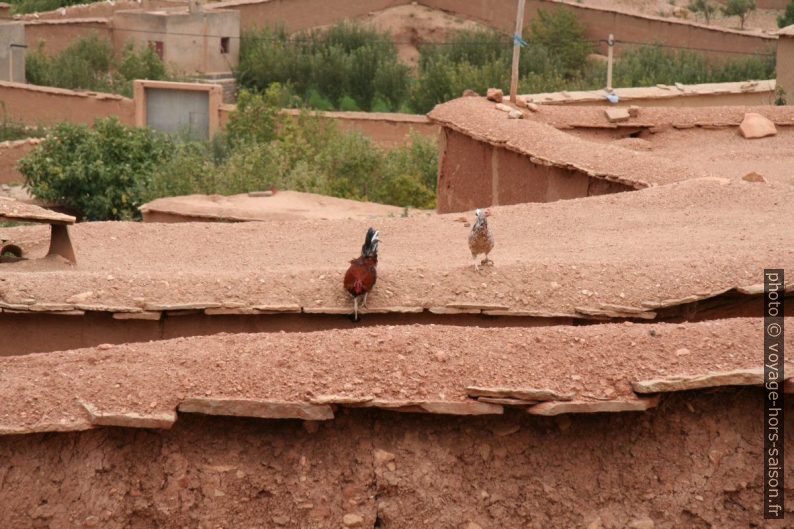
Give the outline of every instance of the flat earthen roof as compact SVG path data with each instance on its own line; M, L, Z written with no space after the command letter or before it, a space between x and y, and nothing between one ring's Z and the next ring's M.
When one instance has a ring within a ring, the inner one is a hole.
M485 313L495 315L589 318L627 317L654 319L660 310L733 292L759 295L765 266L794 268L794 187L780 183L753 183L738 179L706 178L637 191L551 203L493 207L490 223L497 245L490 256L496 265L473 272L467 241L472 214L429 215L363 220L322 220L227 223L146 224L126 222L80 223L69 229L79 261L76 267L41 259L0 264L0 306L3 310L48 312L99 311L148 315L162 311L204 310L207 314L228 313L293 312L349 314L352 303L341 282L350 259L358 256L368 226L379 228L382 240L377 285L367 300L371 312ZM32 258L46 253L50 234L45 227L0 228L0 236L17 244Z
M713 83L665 85L661 84L651 87L622 87L614 88L612 93L619 97L620 102L630 102L634 100L645 100L681 98L704 95L721 94L734 94L768 92L775 92L776 80L755 81ZM606 104L608 92L604 89L599 90L563 91L529 94L517 96L529 101L543 104L560 105L576 103L580 104L589 102Z
M537 119L528 111L524 109L525 119L509 119L507 113L496 108L495 104L483 98L473 97L464 97L436 106L427 116L444 126L483 142L528 156L535 163L580 171L592 177L618 182L637 188L641 188L695 178L706 175L693 170L685 164L657 157L647 153L641 153L603 144L595 148L592 143L569 135L548 124ZM603 108L595 108L603 120ZM576 111L580 108L563 108L562 110ZM547 107L540 107L545 112Z
M335 406L374 407L403 411L462 415L501 414L505 405L525 408L529 413L543 415L648 409L658 404L656 393L730 385L759 385L763 382L762 319L751 318L680 324L608 324L595 326L488 329L473 327L422 326L380 327L307 333L227 334L134 344L103 345L90 349L0 358L0 434L81 430L103 425L168 428L177 419L176 411L269 418L332 419ZM794 346L790 332L786 347Z
M751 112L762 114L780 127L794 126L794 106L759 106L671 107L643 107L639 109L639 115L626 121L615 123L611 123L606 119L603 106L584 106L540 105L537 112L529 115L532 120L541 121L562 130L574 128L636 128L671 127L680 129L697 128L711 129L716 128L738 127L746 113Z
M404 215L405 208L369 202L363 202L294 191L279 191L271 196L264 196L258 193L227 196L215 195L189 195L156 199L139 207L146 221L147 215L160 214L212 221L246 221L316 219L370 219L382 217Z

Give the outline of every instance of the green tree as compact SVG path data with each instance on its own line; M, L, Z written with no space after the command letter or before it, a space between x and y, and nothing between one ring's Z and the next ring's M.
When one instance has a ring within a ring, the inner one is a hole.
M734 16L738 16L740 20L740 28L744 29L746 18L750 12L756 10L756 0L727 0L726 4L722 9L723 14L728 17Z
M174 151L174 142L169 138L155 133L148 129L123 125L115 117L96 120L93 129L83 125L61 123L52 130L38 147L20 161L18 166L26 180L25 186L39 199L61 205L83 220L117 220L139 218L138 210L152 176L160 164L167 162Z
M691 0L688 6L689 10L696 13L702 13L705 19L707 25L709 25L712 18L718 11L718 8L709 0Z
M786 27L790 25L794 25L794 0L791 0L787 5L784 13L777 18L777 23L779 28Z

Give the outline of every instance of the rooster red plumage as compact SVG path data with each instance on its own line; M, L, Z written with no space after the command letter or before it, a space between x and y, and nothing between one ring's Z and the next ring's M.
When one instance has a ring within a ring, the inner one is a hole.
M358 313L359 299L363 297L362 306L366 306L366 301L367 295L375 285L377 278L378 248L379 243L378 232L372 228L369 228L359 257L350 261L350 265L344 277L344 287L353 298L354 302L354 321L358 321Z

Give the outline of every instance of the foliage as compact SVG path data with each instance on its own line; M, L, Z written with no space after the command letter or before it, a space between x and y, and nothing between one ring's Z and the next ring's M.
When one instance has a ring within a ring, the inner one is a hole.
M8 117L5 101L0 100L0 112L2 112L2 121L0 121L0 141L10 141L28 138L36 138L46 136L46 129L40 126L30 127L22 123Z
M750 12L756 10L756 0L727 0L726 4L722 9L723 15L728 17L733 16L738 16L740 20L740 27L744 29L746 18Z
M447 45L429 45L422 47L418 76L411 94L411 105L416 112L427 112L436 104L460 96L465 89L471 89L483 94L489 87L509 88L512 56L512 40L504 34L493 30L459 31ZM588 55L593 51L590 43L585 39L584 28L570 12L563 10L540 10L524 37L529 44L521 52L519 70L523 76L519 82L520 90L525 93L592 87L595 81L592 77L595 70L588 61Z
M713 16L718 13L718 8L709 0L691 0L688 6L689 10L696 13L702 13L708 26Z
M26 59L26 76L29 83L33 84L66 88L118 93L128 96L132 96L132 80L137 79L165 80L171 78L159 56L152 50L148 48L137 50L130 44L126 46L120 60L115 57L111 45L93 34L75 41L67 48L55 56L46 55L42 42L38 49L29 54Z
M794 0L790 0L786 7L784 13L777 17L777 21L778 27L781 28L786 27L790 25L794 25Z
M17 14L23 14L27 13L51 11L63 7L80 4L90 3L94 0L10 0L8 1L12 6L12 13Z
M85 220L138 219L137 206L160 197L197 193L212 194L232 194L272 188L296 190L411 207L434 208L437 154L434 142L418 135L408 146L385 152L361 134L343 133L330 121L303 111L294 116L279 112L284 100L290 97L283 88L272 86L266 94L241 93L239 109L230 116L227 132L206 143L157 134L149 130L125 126L114 119L97 120L93 129L82 125L60 124L50 132L44 141L21 161L19 167L32 194L43 201L59 204Z
M775 92L775 96L774 105L779 106L783 106L787 104L787 100L786 93L782 86L777 86Z
M774 78L775 60L772 54L732 60L710 60L702 55L685 50L675 51L652 45L639 47L626 52L615 62L613 80L614 86L654 86L658 84L671 84L678 82L688 84L714 82L724 82L754 79L765 79Z
M337 109L343 100L349 107L351 99L359 109L370 110L376 98L387 101L391 109L397 109L408 90L409 68L399 62L395 46L388 36L358 24L342 22L327 30L309 30L290 36L283 27L246 31L241 41L240 64L236 74L241 86L262 91L274 82L292 85L293 90L315 109Z
M115 117L96 120L93 130L87 126L64 123L57 125L33 151L19 162L19 168L26 179L26 187L39 199L63 206L81 218L88 220L108 220L137 218L137 208L142 202L142 192L147 186L148 180L162 161L168 160L174 149L173 140L157 135L148 129L124 126Z

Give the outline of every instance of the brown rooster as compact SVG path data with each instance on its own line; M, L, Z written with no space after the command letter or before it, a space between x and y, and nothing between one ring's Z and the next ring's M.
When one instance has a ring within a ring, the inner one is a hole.
M490 216L490 210L485 210L477 209L475 213L476 217L476 221L469 235L468 242L474 263L474 270L478 272L477 256L484 253L485 257L480 264L493 264L493 261L488 258L488 255L492 250L494 246L494 238L488 227L486 218Z
M367 232L364 244L363 244L360 257L350 261L350 265L344 277L344 287L350 294L353 298L354 304L354 321L358 321L358 315L359 299L363 298L362 303L362 307L366 307L366 301L367 295L375 285L377 277L378 247L379 243L378 232L370 227Z

